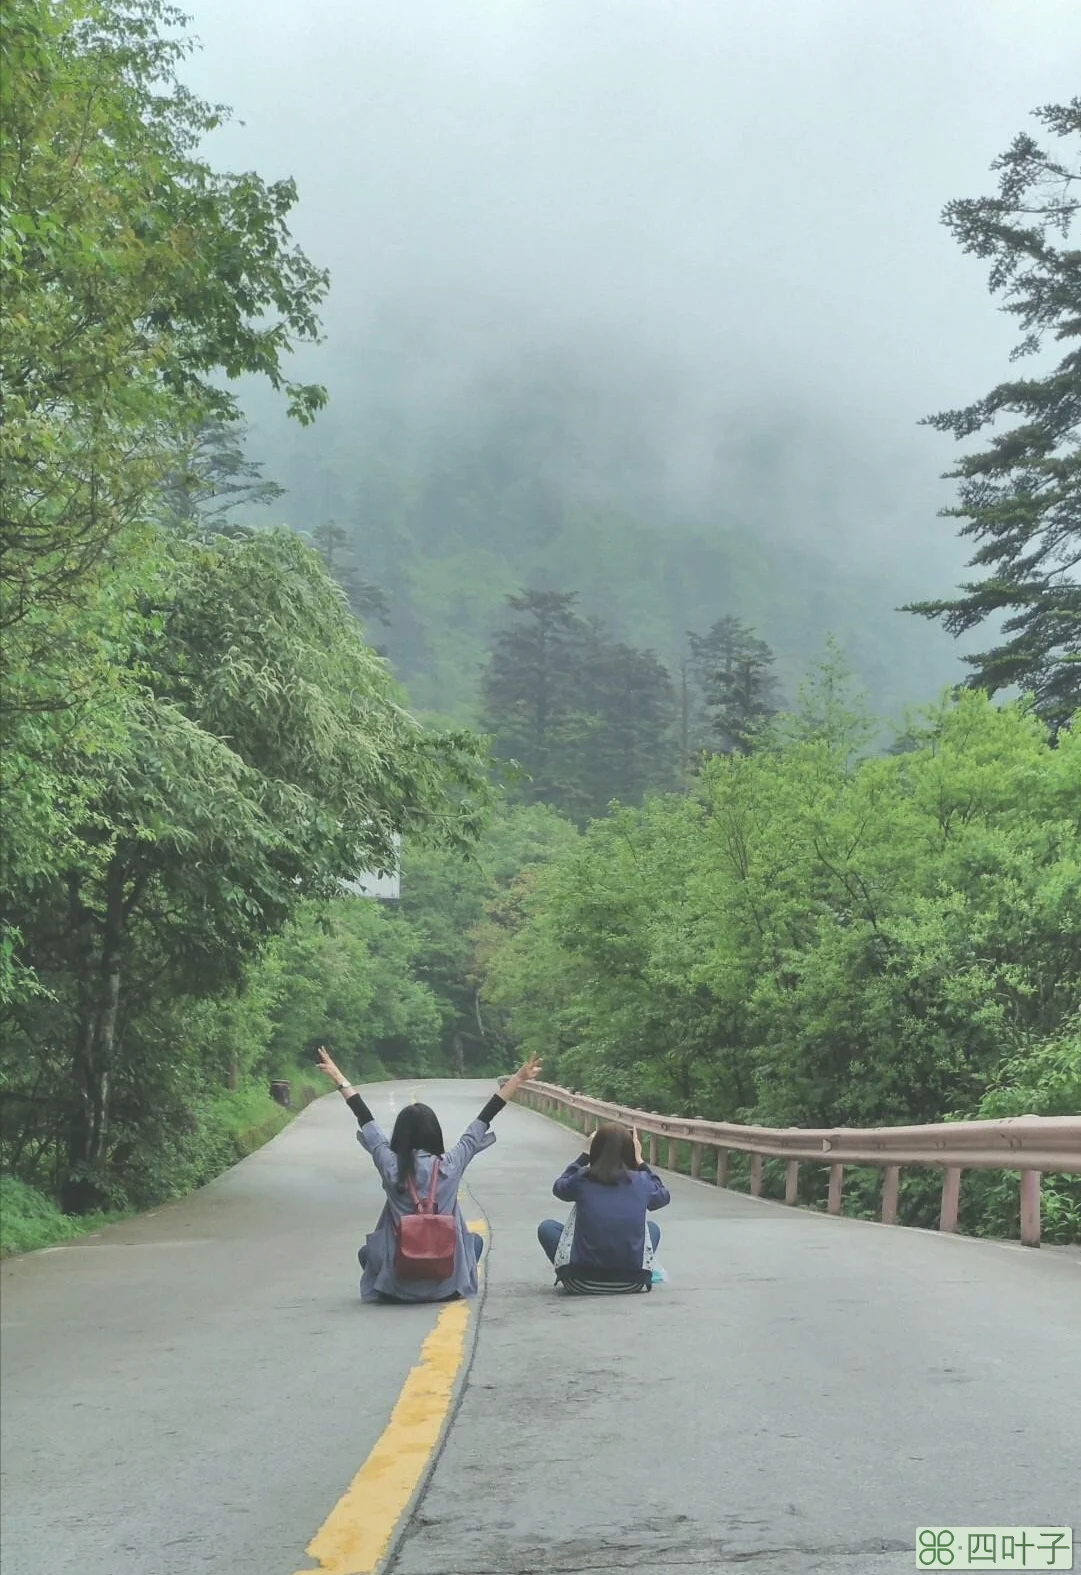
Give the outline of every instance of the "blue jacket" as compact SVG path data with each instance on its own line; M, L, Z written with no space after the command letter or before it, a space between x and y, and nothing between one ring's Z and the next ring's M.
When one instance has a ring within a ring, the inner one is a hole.
M670 1194L661 1179L644 1164L611 1186L589 1178L589 1155L584 1153L554 1182L553 1193L559 1200L577 1205L570 1265L612 1272L641 1270L645 1246L646 1212L662 1208L670 1202Z

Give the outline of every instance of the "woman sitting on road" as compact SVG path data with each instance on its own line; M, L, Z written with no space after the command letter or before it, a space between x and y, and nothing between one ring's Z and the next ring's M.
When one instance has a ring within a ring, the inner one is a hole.
M496 1141L489 1124L522 1084L536 1077L541 1064L534 1058L503 1084L503 1093L494 1095L451 1150L447 1151L436 1112L422 1103L409 1104L398 1114L389 1142L358 1091L350 1085L323 1047L318 1048L319 1065L336 1084L359 1121L358 1140L371 1156L382 1181L386 1202L376 1226L357 1255L363 1272L360 1289L362 1301L431 1302L476 1295L478 1286L477 1265L483 1246L483 1237L469 1232L457 1196L464 1172L474 1157ZM424 1241L414 1235L416 1224L402 1229L402 1221L425 1215L435 1228Z
M555 1265L557 1279L567 1290L607 1292L649 1289L653 1279L651 1256L646 1247L646 1232L654 1254L660 1242L660 1228L645 1216L670 1203L670 1193L662 1181L644 1162L636 1128L629 1132L617 1125L602 1125L592 1136L589 1146L555 1183L552 1191L559 1200L575 1205L567 1227L556 1220L545 1220L538 1228L538 1239L549 1260Z

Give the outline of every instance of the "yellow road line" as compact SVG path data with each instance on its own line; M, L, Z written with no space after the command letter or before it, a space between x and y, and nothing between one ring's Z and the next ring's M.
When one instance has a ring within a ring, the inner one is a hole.
M385 1554L398 1523L408 1507L442 1433L453 1396L455 1382L464 1359L471 1308L467 1300L446 1304L421 1349L419 1363L409 1372L385 1430L306 1551L318 1564L318 1571L297 1572L301 1575L373 1575ZM484 1221L469 1221L469 1229L488 1237Z

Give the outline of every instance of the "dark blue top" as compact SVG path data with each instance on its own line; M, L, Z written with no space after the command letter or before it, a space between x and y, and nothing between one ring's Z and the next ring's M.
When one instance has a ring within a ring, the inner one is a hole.
M641 1272L645 1248L646 1212L662 1208L670 1202L670 1193L660 1178L643 1163L637 1170L626 1171L621 1181L609 1186L589 1177L589 1155L583 1152L553 1185L553 1193L561 1201L577 1205L570 1265L612 1272Z

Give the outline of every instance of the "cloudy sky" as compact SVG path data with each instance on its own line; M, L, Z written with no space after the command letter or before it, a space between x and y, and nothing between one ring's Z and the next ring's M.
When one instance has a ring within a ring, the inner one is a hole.
M855 493L881 502L867 530L896 535L899 510L918 536L949 490L937 481L946 442L915 426L921 414L971 400L1004 375L1012 330L986 293L984 264L962 255L938 220L947 199L992 190L988 166L1041 104L1069 97L1081 87L1081 6L1070 0L635 0L187 0L203 49L187 76L244 120L215 137L215 161L297 178L302 196L294 229L308 252L332 271L328 350L316 369L336 390L389 324L408 324L416 342L411 374L416 389L449 391L479 368L568 340L644 369L666 410L673 472L714 461L722 413L787 412L808 423L805 461L827 495L842 453L863 473ZM827 414L833 436L820 444L813 434Z

